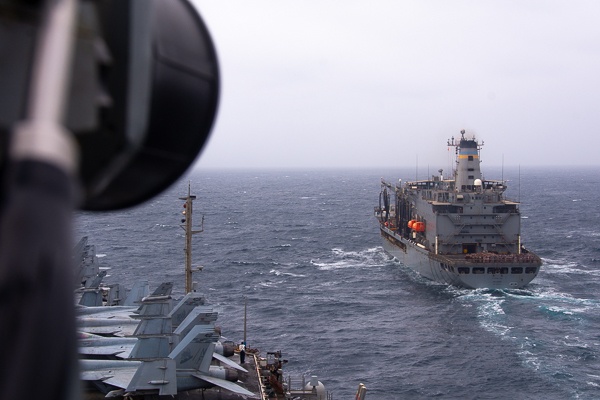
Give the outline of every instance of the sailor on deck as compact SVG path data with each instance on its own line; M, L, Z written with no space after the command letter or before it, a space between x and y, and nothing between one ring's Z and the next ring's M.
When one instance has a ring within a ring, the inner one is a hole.
M240 364L244 364L245 362L245 343L246 342L242 341L239 347Z

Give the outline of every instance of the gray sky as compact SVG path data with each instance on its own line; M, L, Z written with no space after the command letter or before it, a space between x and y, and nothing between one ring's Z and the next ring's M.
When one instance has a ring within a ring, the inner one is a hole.
M518 165L599 165L600 157L600 1L452 0L375 0L371 1L337 0L193 0L209 29L217 48L222 75L219 111L212 135L196 166L201 168L404 167L419 165L435 168L448 166L447 139L465 129L485 142L481 158L486 165Z

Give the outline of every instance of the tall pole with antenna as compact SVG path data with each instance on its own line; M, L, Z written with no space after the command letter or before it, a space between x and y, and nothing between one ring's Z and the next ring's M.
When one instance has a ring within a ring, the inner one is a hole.
M518 202L520 203L521 183L521 170L520 165L519 163L518 176Z
M418 181L418 153L416 156L416 161L415 178L415 182Z
M502 172L501 174L502 184L506 183L504 181L504 154L502 154Z
M191 186L188 181L188 195L185 197L181 197L180 200L185 200L183 214L182 223L181 227L185 230L186 236L185 246L184 250L185 254L185 294L189 293L193 291L192 262L192 242L191 244L192 235L203 232L203 222L204 218L202 218L201 226L200 230L195 231L192 229L193 215L193 202L196 198L196 196L191 194ZM200 266L198 270L203 269Z
M244 296L244 330L243 334L244 342L247 346L247 298L248 297Z

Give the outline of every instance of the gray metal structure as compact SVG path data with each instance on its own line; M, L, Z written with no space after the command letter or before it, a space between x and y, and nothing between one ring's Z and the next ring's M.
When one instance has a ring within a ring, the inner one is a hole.
M80 360L80 376L83 381L93 382L107 397L122 396L162 395L175 395L179 392L188 390L218 386L234 392L250 396L255 395L235 383L238 379L238 375L233 370L211 364L215 346L219 336L215 331L213 324L195 325L189 333L166 357L134 360ZM238 369L242 368L236 365Z
M160 295L166 287L170 293L170 285L163 284L150 296L144 299L140 307L113 306L109 307L78 307L79 338L78 345L80 355L99 357L126 358L149 358L166 357L179 342L179 338L185 337L193 326L200 324L215 323L218 314L209 306L205 306L205 297L195 292L189 293L173 307L170 296ZM222 356L229 357L234 354L234 343L227 341L223 343L219 341L215 347L216 357Z
M485 180L480 169L480 150L482 145L474 137L466 138L464 129L459 140L451 139L447 144L456 148L456 167L452 178L445 179L442 173L427 180L420 180L393 185L382 179L379 206L375 208L375 215L379 222L384 250L421 275L434 281L469 288L522 288L536 277L542 263L538 256L524 247L521 242L519 203L505 198L506 183L502 180Z
M76 289L76 294L81 294L78 304L82 306L91 307L106 306L138 306L143 298L149 295L149 285L147 280L137 281L129 292L121 284L117 283L111 284L106 286L102 285L102 281L107 275L107 270L110 268L101 265L96 254L95 246L89 245L87 236L84 236L74 248L73 255L74 264L76 265L76 286L82 285Z
M251 397L253 393L234 383L238 380L237 370L247 373L245 369L215 351L223 352L223 348L217 350L219 335L216 331L214 323L219 315L212 307L204 305L204 297L196 293L189 293L174 308L169 295L154 295L144 299L139 309L133 310L128 307L119 307L112 316L124 313L132 316L131 321L138 323L132 338L113 337L107 338L86 334L81 336L79 342L79 353L97 358L80 360L81 380L90 382L108 397L121 396L174 395L185 390L208 388L215 386ZM226 366L210 365L213 357ZM128 357L125 359L105 359L108 357ZM79 318L80 328L87 328ZM103 307L109 309L116 307Z

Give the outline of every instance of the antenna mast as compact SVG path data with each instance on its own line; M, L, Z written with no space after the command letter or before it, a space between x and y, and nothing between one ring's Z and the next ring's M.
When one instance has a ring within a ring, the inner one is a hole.
M415 178L415 182L418 181L418 153L416 156L416 163Z
M518 176L518 201L520 204L521 184L521 170L520 165L519 163Z
M203 232L203 228L204 216L202 216L202 220L200 226L200 230L195 231L192 229L193 211L193 202L196 198L196 196L191 194L191 186L188 181L188 195L178 199L187 201L183 204L184 209L182 213L184 216L181 221L182 223L181 227L183 228L186 234L186 242L184 250L185 254L185 294L189 293L193 291L192 266L192 242L191 244L192 235ZM198 267L196 271L201 271L203 267Z
M248 342L247 341L247 298L248 297L244 296L244 333L243 331L244 344L248 345L247 344Z
M502 184L506 183L504 181L504 154L502 154L502 172L501 174Z

